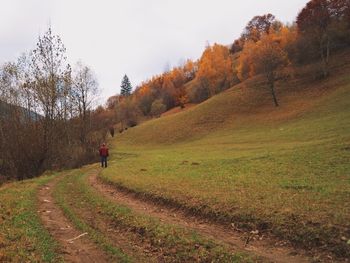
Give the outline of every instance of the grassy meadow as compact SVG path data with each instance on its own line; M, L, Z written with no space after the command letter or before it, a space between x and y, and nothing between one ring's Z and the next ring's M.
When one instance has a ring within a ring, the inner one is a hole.
M257 258L253 258L245 253L237 251L233 252L230 249L223 245L201 236L195 232L181 227L163 223L159 219L153 218L145 214L140 214L125 206L114 203L108 200L95 190L88 185L87 178L91 172L97 172L97 166L95 165L80 169L74 170L72 174L64 177L55 189L54 197L68 218L72 221L76 228L84 232L88 232L91 239L112 257L112 262L256 262ZM112 229L120 235L114 237L111 234Z
M111 141L112 154L109 168L100 175L103 180L156 200L169 203L224 223L234 222L241 227L250 230L258 229L264 232L269 232L295 245L310 248L318 247L342 256L350 255L350 158L350 76L348 68L343 67L327 80L307 80L307 73L296 81L280 82L277 91L281 104L279 108L273 107L271 98L262 81L258 78L243 83L213 98L186 111L144 123L121 134Z
M8 184L0 188L0 262L63 262L62 257L59 255L57 242L51 236L41 223L37 210L36 195L38 187L43 185L53 178L53 176L44 176L37 179Z
M111 201L89 184L89 175L99 173L99 178L105 182L134 193L141 197L182 209L186 212L232 227L246 231L259 230L259 234L277 237L276 242L289 243L297 247L315 251L312 256L334 254L340 260L350 256L350 73L350 62L335 68L331 77L325 80L310 79L308 68L296 73L296 79L278 82L277 91L281 106L276 109L262 78L255 78L240 84L200 104L183 111L146 122L117 136L109 141L110 152L109 167L100 171L97 164L49 176L45 175L36 179L4 184L0 188L0 262L62 262L64 255L60 255L61 248L40 221L37 193L41 186L60 175L52 191L55 203L78 230L89 233L88 238L113 259L119 262L254 262L263 260L240 251L234 251L225 245L183 227L165 223L158 219Z
M53 188L54 201L77 230L88 233L88 238L110 257L111 262L247 262L266 262L256 256L252 256L242 251L233 250L221 243L202 236L194 231L175 225L163 223L159 219L135 212L128 207L117 204L107 199L88 184L87 177L92 173L98 172L98 165L91 165L67 172L58 173L53 176L44 176L31 180L6 184L0 188L1 205L0 218L0 262L64 262L61 244L54 240L41 221L39 213L44 212L38 207L37 198L37 191L51 180L59 176L57 185Z

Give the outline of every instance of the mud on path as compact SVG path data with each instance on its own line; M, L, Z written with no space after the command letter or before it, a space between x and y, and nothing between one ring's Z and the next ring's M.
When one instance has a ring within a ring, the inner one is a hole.
M211 223L195 217L191 217L179 210L156 204L151 201L147 201L141 200L129 193L125 193L110 185L104 183L99 180L96 173L92 173L88 178L89 184L109 199L119 204L127 206L137 212L145 214L158 219L162 222L178 225L189 229L194 230L202 235L210 238L227 245L236 250L245 251L254 254L272 262L294 262L299 263L312 261L312 259L301 252L285 246L278 245L276 240L272 240L265 237L253 236L246 233L216 224Z
M69 220L65 216L62 210L56 205L52 196L53 189L59 180L61 178L56 178L47 184L41 187L38 192L38 212L43 224L48 230L53 237L57 240L60 245L60 253L66 262L79 262L83 263L94 262L102 263L107 262L111 262L111 259L92 242L88 238L88 233L83 233L74 228Z

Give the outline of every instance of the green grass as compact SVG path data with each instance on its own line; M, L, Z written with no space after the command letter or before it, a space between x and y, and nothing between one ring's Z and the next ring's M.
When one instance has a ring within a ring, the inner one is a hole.
M53 196L64 213L67 217L74 225L78 229L84 232L89 233L89 238L91 239L116 260L119 262L131 262L131 258L120 250L119 248L113 246L106 237L97 230L92 227L86 223L86 219L79 217L74 211L69 204L73 203L79 206L80 202L80 199L70 197L67 192L68 189L73 192L76 192L77 188L81 188L83 185L76 185L69 187L67 184L71 183L72 177L76 178L82 175L80 170L76 170L76 171L70 174L60 181L55 189L54 188Z
M131 244L137 240L145 245L149 244L160 253L163 254L163 261L168 262L187 262L192 261L213 262L251 262L250 256L240 253L233 253L223 246L215 243L200 236L195 232L178 227L162 223L158 220L150 217L146 215L142 215L134 212L127 207L121 206L109 201L86 184L86 180L87 174L78 170L74 175L65 177L59 184L55 196L68 216L75 224L79 228L90 233L93 227L88 225L85 218L78 219L82 209L82 203L85 210L94 211L99 211L94 218L95 221L107 222L112 221L130 240ZM96 237L106 235L106 233L100 232L95 225L94 229ZM97 243L101 243L100 238L95 240ZM131 262L134 259L129 258Z
M41 224L40 218L37 213L36 197L37 189L52 179L52 176L44 176L38 179L8 184L0 188L0 262L61 262L62 258L58 254L58 244L51 237L47 230Z
M112 146L110 167L102 172L101 179L158 200L174 204L200 214L213 217L217 220L228 222L232 221L247 229L258 229L271 233L296 245L308 248L319 247L343 257L350 256L350 248L341 237L350 238L350 78L347 70L327 80L310 83L301 80L290 83L280 83L277 89L282 107L274 108L270 97L264 90L263 83L256 80L241 84L187 111L144 123L138 127L132 128L111 142Z
M277 93L282 107L275 108L263 81L259 78L249 80L186 111L147 122L124 133L112 141L110 166L99 175L104 181L137 193L141 196L182 208L193 213L227 224L234 222L236 226L249 230L259 229L262 233L271 234L300 247L332 252L339 257L350 257L350 63L342 65L328 80L313 81L303 78L277 84ZM114 244L107 234L97 227L85 214L89 214L101 222L112 222L131 241L149 244L158 251L167 251L166 259L173 262L194 261L242 262L256 260L240 253L233 253L225 247L186 229L162 223L156 219L133 212L128 208L111 202L91 188L86 182L86 172L96 167L89 167L72 171L72 175L64 177L54 190L54 196L67 216L79 230L89 233L92 240L117 260L123 262L134 261L138 255L129 255ZM0 261L27 262L59 262L63 259L58 253L58 245L41 224L37 211L36 190L54 177L44 176L37 179L8 184L0 187Z

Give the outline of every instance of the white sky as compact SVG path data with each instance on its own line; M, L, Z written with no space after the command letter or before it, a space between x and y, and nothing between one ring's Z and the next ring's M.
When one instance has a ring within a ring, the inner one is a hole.
M44 33L50 24L55 32L60 35L67 49L68 57L73 64L80 59L95 71L100 85L102 102L112 95L119 93L121 80L124 74L128 75L134 87L152 76L163 72L167 65L176 66L182 61L188 58L195 60L199 58L207 42L225 44L229 44L240 35L247 22L255 15L261 15L270 12L283 22L292 22L308 0L293 0L289 1L273 0L247 0L243 1L225 0L217 0L213 1L205 0L0 0L0 63L16 59L23 52L34 48L39 34Z

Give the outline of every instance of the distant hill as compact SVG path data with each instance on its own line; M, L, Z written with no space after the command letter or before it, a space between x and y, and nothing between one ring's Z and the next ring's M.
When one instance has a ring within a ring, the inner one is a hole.
M287 81L279 81L277 84L277 95L281 103L280 107L274 107L273 101L266 83L262 77L256 77L234 86L222 93L217 95L202 103L192 107L190 109L149 121L127 131L127 133L121 135L122 141L142 144L147 143L173 143L191 140L223 130L239 129L253 125L260 125L275 124L299 117L307 112L314 111L314 107L320 103L334 92L342 85L343 79L350 75L350 50L334 56L331 78L324 80L315 80L315 70L318 66L317 64L298 68L294 73L295 79Z
M30 118L34 120L40 119L42 116L32 111L29 111L29 112L25 109L21 107L17 106L11 105L0 100L0 117L5 117L10 115L12 110L19 109L23 114L23 116L29 114Z

